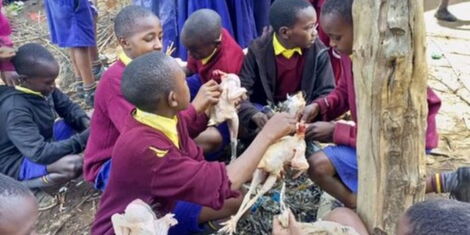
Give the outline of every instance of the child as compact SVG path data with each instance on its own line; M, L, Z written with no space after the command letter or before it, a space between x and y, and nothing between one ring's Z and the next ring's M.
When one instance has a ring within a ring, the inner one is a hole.
M330 45L342 55L343 76L340 80L337 88L325 98L318 99L313 103L306 107L303 119L309 122L319 114L324 121L316 122L310 125L305 137L324 142L332 142L337 145L326 147L322 152L318 152L309 157L310 168L309 173L312 180L330 194L342 202L348 207L355 208L356 204L357 180L356 136L358 126L337 122L325 122L331 121L350 110L353 121L356 122L357 118L353 77L351 61L348 56L352 54L353 33L352 10L352 0L328 0L322 8L321 19L322 28L330 38ZM429 87L427 93L427 98L429 111L426 135L426 151L436 147L438 142L435 119L441 103L439 99ZM339 174L339 179L334 175Z
M137 6L127 6L121 10L114 20L114 31L124 52L119 55L119 59L104 73L96 92L95 107L91 122L91 134L85 154L84 159L84 178L88 181L94 183L97 189L104 190L109 176L109 172L111 165L112 150L119 135L122 131L126 120L134 106L123 98L120 87L122 74L127 64L133 59L144 54L162 49L161 39L162 35L162 29L158 18L150 11L144 8ZM203 86L200 92L193 102L194 108L199 111L203 110L205 106L220 94L218 86L215 82L210 82ZM210 138L204 138L208 142L212 141L220 144L220 141L214 141ZM204 141L198 143L205 146Z
M11 178L0 173L0 234L19 235L35 234L34 227L39 213L37 203L32 193L23 185Z
M30 43L21 46L12 61L18 73L21 77L20 84L14 88L2 87L0 94L0 173L6 174L22 182L30 188L42 188L61 185L81 175L82 157L77 154L83 151L88 137L88 127L89 119L84 111L76 104L71 101L68 97L55 87L55 80L59 72L59 66L52 54L39 44ZM58 117L63 118L63 120L55 122ZM82 132L77 134L73 132Z
M221 26L221 18L215 11L208 9L202 9L195 12L188 18L183 27L181 35L183 45L188 49L189 53L187 68L187 75L191 76L187 80L192 99L195 96L201 86L211 80L214 80L220 83L220 77L212 75L214 70L220 70L229 73L239 74L243 62L244 54L240 47L231 36L229 32ZM218 131L214 128L209 128L214 138L223 138L223 143L226 144L229 142L229 132L225 123L217 127ZM212 146L211 150L215 150L220 149L220 146ZM209 155L208 158L215 158L216 156Z
M470 234L470 204L451 200L439 199L437 200L429 200L417 203L410 207L401 218L397 226L397 235L432 235L434 234L439 235Z
M96 86L95 79L92 72L91 50L96 44L93 12L89 0L62 1L51 0L46 0L44 4L46 9L49 28L52 42L60 47L66 48L70 48L70 54L73 68L77 81L83 81L83 85L77 90L82 93L87 105L93 107L94 97L94 93Z
M2 79L3 83L10 86L15 86L18 82L18 77L13 66L10 61L11 57L14 56L13 44L9 37L11 33L11 29L7 18L3 12L4 9L2 5L4 1L0 1L0 50L2 50L0 54L0 78Z
M189 90L185 80L185 74L174 60L160 52L152 52L136 59L126 67L122 80L121 88L125 98L137 108L130 117L113 150L113 161L109 183L101 199L100 205L92 229L92 234L113 234L110 218L114 214L123 212L128 203L138 198L151 205L157 212L164 213L171 211L175 214L178 224L170 230L170 234L184 234L200 231L199 224L212 220L226 218L237 210L233 203L236 199L237 207L241 202L238 192L243 183L249 180L267 147L279 138L295 131L295 118L284 113L274 116L242 155L229 165L223 163L205 161L202 151L191 138L206 128L208 117L204 114L198 114L189 104ZM187 108L188 112L180 112Z
M334 77L331 67L327 49L316 37L317 20L315 11L311 4L304 0L277 0L272 5L270 11L270 23L273 28L274 33L266 37L261 37L253 41L248 50L240 76L242 86L247 89L250 100L242 103L239 113L242 126L256 124L255 128L261 128L270 117L259 109L268 102L275 103L286 100L286 94L292 94L301 90L306 96L306 100L310 102L317 98L328 94L334 87Z

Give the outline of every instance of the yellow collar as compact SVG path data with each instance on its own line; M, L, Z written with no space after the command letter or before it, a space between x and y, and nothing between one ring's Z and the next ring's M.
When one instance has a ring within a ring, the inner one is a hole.
M214 50L208 57L201 59L201 63L204 65L206 65L215 54L217 52L217 48L214 49Z
M119 56L119 61L120 59L123 64L127 66L132 60L132 59L127 56L124 52L120 52L118 58Z
M179 148L179 139L178 135L177 126L178 120L176 115L174 118L168 118L151 113L146 112L139 109L136 109L133 115L134 119L143 124L153 128L163 133L167 137L171 140L174 145Z
M37 95L43 98L45 98L44 95L43 96L40 92L34 91L30 89L23 87L19 86L15 86L15 89L22 92L29 94Z
M273 42L274 52L276 56L282 54L285 58L290 59L294 54L296 52L300 55L302 55L302 51L301 48L298 47L290 49L286 49L279 41L277 38L276 33L274 33L273 36Z

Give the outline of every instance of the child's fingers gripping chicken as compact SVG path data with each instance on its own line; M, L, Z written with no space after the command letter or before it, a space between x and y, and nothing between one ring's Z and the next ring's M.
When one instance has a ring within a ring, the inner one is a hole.
M319 114L320 111L319 106L317 103L313 103L305 107L304 111L302 115L301 120L302 121L306 123L309 123L313 121L315 117Z
M268 120L261 131L265 133L271 140L275 141L287 135L294 133L296 130L296 121L295 116L287 113L276 113L272 118Z
M197 94L192 103L195 108L197 112L203 112L207 110L210 106L217 104L218 101L221 93L221 89L218 83L213 80L211 80L201 86Z

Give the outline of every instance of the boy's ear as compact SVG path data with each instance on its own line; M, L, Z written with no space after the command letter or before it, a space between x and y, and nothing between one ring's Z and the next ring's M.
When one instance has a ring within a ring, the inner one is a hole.
M121 46L123 49L128 49L130 46L129 42L124 38L118 38L118 42Z
M290 30L287 26L283 26L281 27L280 27L278 32L279 36L286 40L289 39L290 35Z
M167 97L169 107L170 107L174 108L178 106L177 95L174 91L170 91Z

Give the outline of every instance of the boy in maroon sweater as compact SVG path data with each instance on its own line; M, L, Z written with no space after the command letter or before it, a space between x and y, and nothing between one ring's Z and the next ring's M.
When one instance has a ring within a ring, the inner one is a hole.
M113 162L109 183L101 199L100 206L92 228L92 234L112 234L111 216L116 213L122 213L130 202L138 198L149 204L159 213L174 212L179 223L189 224L188 219L193 221L192 227L182 231L176 226L170 229L170 234L183 234L200 231L199 224L210 220L226 218L238 209L232 205L240 203L238 191L244 182L249 180L267 147L279 138L294 131L296 121L294 117L283 113L274 116L242 155L226 167L225 163L205 161L202 151L191 138L206 128L208 117L204 114L198 114L189 104L189 89L185 80L185 73L172 58L160 52L152 52L136 59L127 66L123 75L121 87L123 95L136 108L128 118L127 123L113 150ZM180 214L181 204L192 203L194 210L190 213ZM188 112L180 112L187 108Z
M122 9L116 17L114 21L115 26L114 29L116 35L123 50L118 59L104 74L97 88L95 96L95 107L91 122L91 132L84 158L84 176L87 181L94 183L96 188L103 191L106 186L111 166L112 150L119 135L122 131L126 120L134 106L123 98L120 88L122 74L126 66L132 59L144 54L154 51L160 51L162 47L161 39L162 35L162 30L159 19L150 11L141 7L135 6L129 6ZM215 100L219 94L218 85L214 82L205 84L193 102L194 108L199 112L204 109L204 106ZM204 140L215 142L208 138L207 137L197 143L205 146ZM205 136L204 132L201 136Z
M338 85L334 91L324 98L318 99L306 107L303 117L305 121L309 122L319 115L324 121L314 122L308 129L305 137L324 142L333 142L337 146L329 146L309 157L310 168L309 172L310 178L326 191L350 208L356 208L357 178L357 163L356 152L357 116L355 99L355 93L351 61L349 57L352 53L353 38L352 5L353 0L328 0L322 8L321 19L322 28L330 38L330 46L342 54L341 61L343 72ZM428 177L426 192L438 192L433 188L442 188L454 194L459 200L469 200L470 196L464 182L459 182L458 178L465 179L464 181L470 183L470 169L462 168L461 171L442 173L443 184L436 185L431 179L436 177ZM428 112L426 136L426 150L428 151L438 146L438 137L435 118L441 105L441 101L430 87L427 91ZM339 117L347 111L351 111L352 118L355 124L351 124L343 122L329 122Z

